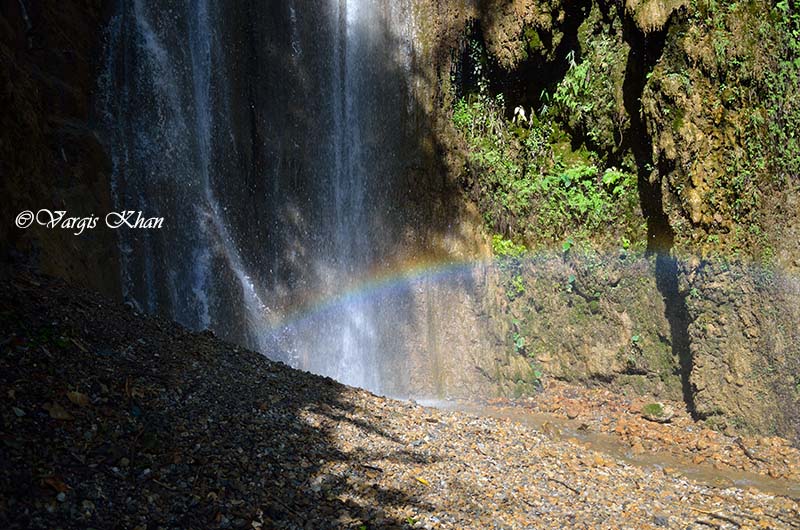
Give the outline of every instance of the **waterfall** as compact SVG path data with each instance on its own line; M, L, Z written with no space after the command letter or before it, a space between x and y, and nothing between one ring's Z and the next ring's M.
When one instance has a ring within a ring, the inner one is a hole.
M372 269L381 266L380 226L376 221L389 201L382 178L396 176L401 170L389 161L376 159L376 155L391 159L396 143L392 122L383 119L396 116L397 109L386 108L404 95L408 98L412 54L410 38L398 39L398 29L410 36L411 18L407 2L383 2L372 0L328 0L331 14L331 45L327 59L330 65L323 100L326 106L323 112L330 115L327 143L326 163L321 169L326 185L318 191L332 207L324 213L321 232L327 234L326 252L314 260L319 290L332 296L370 275ZM290 350L295 352L298 365L316 372L326 374L346 383L379 391L386 388L386 377L393 377L387 363L392 354L392 340L386 340L397 331L387 325L387 301L353 296L338 304L327 313L290 326L286 331ZM393 67L388 92L381 64L389 64ZM293 10L292 31L295 35L296 20ZM407 102L404 112L410 115L410 107ZM399 58L403 59L401 66L394 63ZM403 117L397 117L395 123L402 123ZM386 54L387 62L376 50Z
M265 354L352 384L380 391L393 371L385 361L393 353L388 302L348 297L332 311L299 323L288 316L352 289L381 266L392 239L393 183L404 171L403 151L412 132L404 129L411 113L412 24L409 0L329 0L324 6L310 0L283 0L263 9L225 5L209 0L175 2L167 9L153 0L122 0L108 27L105 67L100 83L98 106L113 162L112 190L116 207L166 218L162 231L120 232L124 296L143 311L166 314L192 329L211 328L224 337L257 349Z
M363 1L355 0L345 1L333 0L338 25L332 59L335 66L331 82L332 104L334 108L334 127L331 135L334 164L332 176L335 225L333 259L335 270L328 281L332 284L356 275L368 259L368 238L364 231L366 225L365 210L367 175L361 149L363 138L361 114L364 105L361 82L364 75L360 59L363 52L361 32L369 22L361 18L365 16ZM331 338L328 356L337 361L329 370L334 377L349 384L378 389L377 375L372 358L376 353L371 308L357 300L344 306L339 319L335 320L328 332Z

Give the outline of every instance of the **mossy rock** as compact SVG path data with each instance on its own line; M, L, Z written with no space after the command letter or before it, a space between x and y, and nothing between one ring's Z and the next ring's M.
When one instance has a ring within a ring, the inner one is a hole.
M674 415L674 411L671 407L659 402L648 404L642 407L642 416L647 420L659 423L665 423L670 422Z

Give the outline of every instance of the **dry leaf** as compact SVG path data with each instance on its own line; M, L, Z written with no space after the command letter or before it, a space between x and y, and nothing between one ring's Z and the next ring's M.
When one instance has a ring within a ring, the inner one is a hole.
M426 486L430 486L430 484L426 479L419 477L414 477L417 481Z
M72 391L67 393L67 397L72 403L82 407L90 406L90 401L89 397L85 394L76 391Z
M71 420L74 418L66 410L57 403L45 403L43 406L44 409L48 411L51 418L61 420Z
M42 484L49 486L57 492L62 493L68 492L70 488L60 479L56 477L47 477L42 479Z

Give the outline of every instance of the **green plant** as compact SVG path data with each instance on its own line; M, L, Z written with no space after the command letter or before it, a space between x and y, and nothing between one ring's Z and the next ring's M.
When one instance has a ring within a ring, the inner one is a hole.
M513 241L506 239L497 234L492 237L492 249L496 257L501 258L521 258L528 251L524 245L514 243Z
M602 177L602 183L610 189L612 195L619 196L626 192L633 184L633 175L620 170L614 167L612 167L605 170Z
M574 49L565 56L568 63L568 72L550 95L547 91L542 91L541 98L546 104L556 108L562 115L569 116L571 120L580 121L584 116L593 110L594 102L590 88L590 63L586 61L577 64Z
M526 283L524 278L521 274L517 273L512 276L511 280L507 284L507 293L508 297L512 300L520 297L525 294L526 290Z
M570 275L567 280L566 284L565 289L567 293L572 293L575 285L576 279L575 275Z
M526 344L525 338L519 332L514 332L512 336L514 347L516 353L524 353Z
M452 124L466 145L465 185L478 205L490 231L506 233L513 239L544 245L597 233L601 227L625 226L637 216L638 201L635 176L630 172L614 167L604 168L597 163L602 158L585 147L575 148L572 139L562 128L566 116L579 120L594 109L596 99L591 83L603 79L603 61L598 58L611 51L612 43L604 38L596 57L579 63L575 51L568 54L568 73L551 93L542 95L550 107L530 116L529 123L522 127L506 119L506 101L503 93L491 95L484 77L477 90L456 100L452 112ZM469 52L477 76L485 76L486 53L479 43L471 42ZM574 245L564 243L565 252ZM603 108L601 114L612 110Z
M492 245L493 251L497 259L497 264L502 276L504 286L507 298L512 301L524 294L526 290L526 283L522 273L522 260L528 249L523 245L515 244L513 241L506 239L499 235L494 235L492 241Z
M635 198L631 192L635 190L635 178L630 174L613 169L607 170L601 175L596 165L577 164L569 167L560 166L553 172L540 178L536 183L539 196L547 197L539 209L539 216L545 226L566 226L590 232L597 230L602 225L612 223L619 215L622 208L628 209L634 207ZM565 251L572 247L571 243L563 247Z

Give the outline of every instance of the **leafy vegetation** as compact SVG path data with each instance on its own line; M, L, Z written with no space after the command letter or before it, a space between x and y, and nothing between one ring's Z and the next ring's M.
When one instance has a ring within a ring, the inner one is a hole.
M776 62L776 68L765 70L765 87L767 118L767 145L773 149L773 156L768 159L775 176L783 183L792 180L796 183L800 173L800 139L797 132L800 128L800 102L796 96L800 91L800 3L795 0L780 0L773 11L773 22L778 29L776 48L770 50ZM766 25L763 30L768 31Z
M515 244L513 241L506 239L499 235L493 236L492 244L493 252L495 256L502 259L507 258L520 258L525 254L527 250L524 245Z
M453 123L468 144L468 163L474 192L483 211L487 223L493 231L507 233L525 240L544 245L563 240L570 234L584 236L629 215L637 206L635 178L631 173L612 167L601 170L596 162L597 155L585 149L573 151L569 148L569 139L546 115L541 118L533 114L529 123L518 125L504 117L504 99L502 94L492 97L486 94L478 94L457 101L453 114Z
M512 301L524 294L526 290L526 285L522 270L523 265L522 260L527 251L524 245L519 245L498 235L495 235L492 242L493 252L497 259L497 265L503 277L502 281L509 301Z
M596 102L590 82L590 64L587 60L577 64L575 57L575 51L573 50L567 53L568 70L564 78L551 94L543 90L541 97L546 105L552 105L561 115L566 117L568 122L573 128L578 127L583 120L594 108Z

